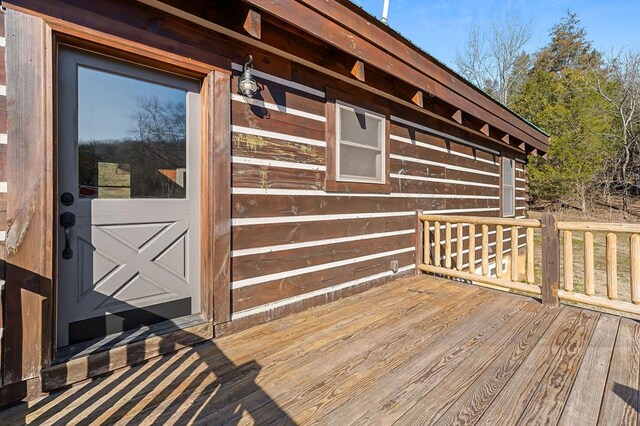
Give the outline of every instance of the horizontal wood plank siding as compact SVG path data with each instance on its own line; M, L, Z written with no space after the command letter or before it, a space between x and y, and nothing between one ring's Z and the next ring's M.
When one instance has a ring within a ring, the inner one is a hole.
M238 225L233 227L233 250L238 251L258 247L266 247L271 245L290 244L309 242L321 239L331 239L358 236L384 232L393 232L414 228L413 217L406 215L404 216L380 217L304 222L260 224L260 233L256 233L256 225Z
M389 271L389 262L394 259L398 260L401 267L409 266L413 267L413 252L408 252L397 255L389 255L349 265L296 275L284 280L273 280L253 286L232 289L234 312L242 311L282 299L300 295L308 292L339 285L348 281L356 280L377 275Z
M232 263L234 281L238 282L247 279L281 272L284 264L288 270L301 269L370 255L383 252L387 252L411 247L413 242L413 235L403 232L392 232L393 235L377 237L374 241L358 240L332 243L327 241L323 246L304 247L287 250L281 250L233 258Z
M262 72L257 78L262 89L255 100L232 94L232 260L231 264L232 320L284 309L286 304L319 298L323 293L337 297L334 290L349 282L361 284L369 279L384 282L395 277L390 268L390 260L397 260L400 270L407 270L415 265L414 250L415 211L486 216L500 215L500 153L496 147L484 147L476 142L463 140L459 133L448 138L440 131L404 118L402 108L392 109L390 132L390 171L391 193L383 194L325 192L326 157L324 92L305 84ZM522 163L516 168L516 215L525 215L528 200L526 178ZM469 237L465 226L463 242L463 264L468 268ZM476 267L481 263L481 232L476 229ZM510 253L511 229L505 229L503 246L505 257ZM496 261L494 229L489 236L491 261ZM522 229L518 236L518 247L524 247L525 233ZM240 67L234 64L234 91ZM298 74L296 65L292 63L292 75ZM452 259L458 255L453 249Z

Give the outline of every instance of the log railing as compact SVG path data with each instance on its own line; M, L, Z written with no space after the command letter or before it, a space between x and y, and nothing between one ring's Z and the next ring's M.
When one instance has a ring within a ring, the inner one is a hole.
M612 310L624 314L640 315L640 224L576 222L558 222L554 215L544 214L541 219L523 219L465 216L425 215L418 212L416 247L417 251L417 268L424 272L466 280L483 286L540 296L545 304L555 306L561 301ZM576 249L581 250L581 259L575 258ZM503 264L508 257L507 271L503 271ZM627 250L623 258L618 254ZM536 259L536 248L541 255Z
M541 287L535 284L534 239L534 231L541 228L540 220L484 217L429 215L418 214L421 238L417 240L420 250L417 268L425 272L469 280L489 287L512 290L537 295L541 295ZM507 253L510 260L508 266L508 275L503 272L503 264ZM521 263L520 254L521 248L526 248ZM455 226L455 241L452 233ZM505 239L507 232L510 237Z
M580 222L558 222L558 227L563 244L563 272L562 287L559 291L560 299L575 303L586 304L629 314L640 315L640 224ZM576 259L573 252L582 250L582 259ZM619 256L619 250L629 252L623 257ZM576 269L580 269L580 273L576 274ZM581 281L577 275L583 276Z

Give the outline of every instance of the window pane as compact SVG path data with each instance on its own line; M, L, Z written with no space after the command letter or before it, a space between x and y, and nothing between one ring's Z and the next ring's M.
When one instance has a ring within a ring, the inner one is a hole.
M341 107L340 109L340 139L343 141L349 141L378 148L382 147L380 137L381 133L382 119Z
M379 179L380 160L380 152L369 149L340 144L340 175L343 176L361 177L367 179L371 179L375 180Z
M514 161L509 159L504 159L503 164L503 181L508 184L512 184L514 177Z
M186 91L129 77L83 67L78 67L78 140L79 162L79 189L81 198L184 198L186 193Z
M514 192L512 187L505 187L503 190L503 215L509 216L514 214Z
M502 214L505 216L513 216L515 213L515 191L514 187L515 167L515 162L513 159L503 158L502 163L502 201L503 209Z

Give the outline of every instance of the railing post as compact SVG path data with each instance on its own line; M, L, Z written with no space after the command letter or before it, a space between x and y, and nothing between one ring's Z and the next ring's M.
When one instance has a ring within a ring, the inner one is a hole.
M558 226L556 217L548 213L544 213L541 218L542 236L542 284L541 291L543 304L556 308L559 304L558 292L560 277L560 247Z
M422 258L423 254L423 235L424 231L423 227L424 225L420 218L421 213L422 215L422 210L416 210L415 223L415 235L414 233L415 240L415 274L418 275L422 273L418 266L422 263L425 263Z

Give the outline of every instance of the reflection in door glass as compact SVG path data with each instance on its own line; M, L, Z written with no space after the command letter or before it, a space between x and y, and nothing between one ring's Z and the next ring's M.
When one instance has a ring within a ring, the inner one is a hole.
M78 67L78 140L79 162L79 197L84 198L186 198L186 134L187 128L186 105L186 91L129 77L84 67Z

